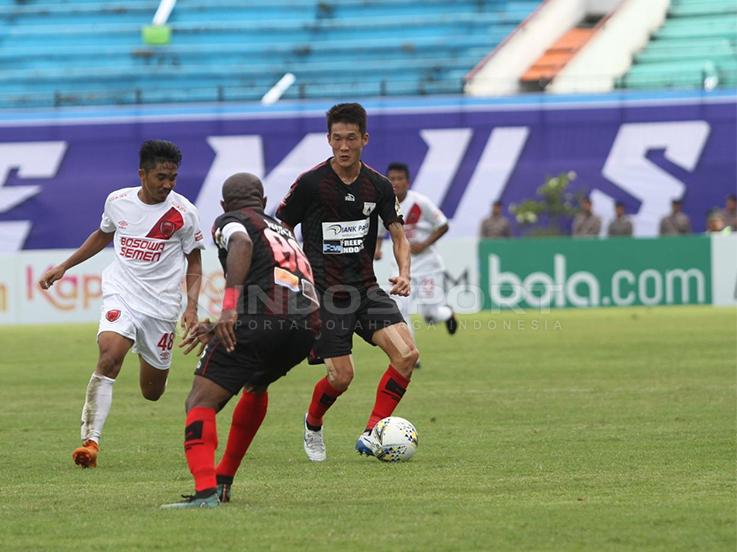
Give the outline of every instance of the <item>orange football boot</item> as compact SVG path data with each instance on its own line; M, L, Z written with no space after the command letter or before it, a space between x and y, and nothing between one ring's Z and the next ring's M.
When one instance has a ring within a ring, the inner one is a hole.
M92 440L86 440L82 446L74 450L72 457L75 463L83 468L95 468L99 449L99 444Z

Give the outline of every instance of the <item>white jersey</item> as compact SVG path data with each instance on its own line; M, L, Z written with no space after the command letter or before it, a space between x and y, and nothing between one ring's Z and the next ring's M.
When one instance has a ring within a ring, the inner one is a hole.
M172 191L164 202L151 205L142 202L138 197L139 187L120 189L110 194L106 200L100 228L105 233L114 233L115 261L104 270L102 277L102 296L119 295L130 308L142 314L162 320L175 321L178 317L181 309L182 293L181 286L186 266L186 255L197 249L204 249L204 244L196 208L184 197Z
M421 242L425 240L439 228L448 223L447 219L440 209L426 196L409 189L404 199L400 204L404 219L404 232L410 243ZM444 264L439 254L432 245L419 254L411 256L411 273L413 278L444 271Z

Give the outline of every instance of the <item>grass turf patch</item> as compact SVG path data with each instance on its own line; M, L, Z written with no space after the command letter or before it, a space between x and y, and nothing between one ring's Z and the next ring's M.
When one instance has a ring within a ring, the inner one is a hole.
M671 307L553 311L545 314L484 314L462 317L459 333L450 338L442 326L418 328L417 338L423 362L396 413L418 426L419 450L410 463L390 465L357 456L352 447L373 405L375 387L387 364L382 352L355 339L356 379L327 415L325 429L329 460L321 465L308 462L302 450L302 417L322 367L300 366L270 388L269 412L235 480L232 503L211 511L160 512L157 507L193 490L183 453L184 403L196 359L176 354L167 392L156 404L143 400L138 389L137 359L130 354L114 389L114 404L104 432L98 469L82 470L72 464L85 385L97 359L94 325L3 327L4 358L0 360L2 422L0 530L4 550L183 550L329 550L644 549L735 549L735 329L735 310L706 307ZM218 417L221 453L224 448L233 402Z

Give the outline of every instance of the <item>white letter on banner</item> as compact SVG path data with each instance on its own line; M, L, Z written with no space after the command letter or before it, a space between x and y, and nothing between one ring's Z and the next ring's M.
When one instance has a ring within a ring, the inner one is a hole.
M472 135L472 130L467 128L459 129L443 129L421 130L420 135L428 146L428 150L413 182L412 189L426 195L435 205L440 205L456 173L465 153Z
M477 235L480 222L488 213L491 202L500 197L515 166L528 137L529 131L528 127L502 127L493 130L455 213L450 228L448 235L467 236Z
M222 197L222 185L226 178L235 173L247 171L261 177L263 170L263 154L261 137L257 135L243 136L211 137L206 138L215 153L215 158L206 177L195 203L199 212L201 228L205 229L205 239L209 245L213 242L209 231L214 221L222 212L220 204Z
M705 121L684 121L680 122L630 123L621 126L602 171L604 176L642 202L640 210L633 219L635 235L642 236L653 236L657 234L659 219L670 211L670 201L683 195L685 188L683 183L647 159L648 152L655 149L663 149L668 160L689 171L694 169L700 157L710 131L709 124Z
M319 133L310 133L304 136L302 140L270 172L263 180L265 194L269 199L267 210L268 214L273 214L277 207L299 175L327 158L332 154L324 132Z
M2 188L11 170L17 167L17 175L21 178L53 178L57 172L67 147L66 141L50 141L48 142L23 142L0 144L0 213L6 212L40 192L41 187L37 185L17 186ZM16 251L21 250L32 225L31 221L9 221L0 223L0 251Z
M308 168L315 165L315 159L325 159L329 154L329 147L324 133L311 133L306 135L294 149L265 177L263 148L261 135L208 137L208 142L215 152L216 156L197 199L196 205L200 213L200 218L203 228L209 229L222 211L220 205L222 184L227 177L238 172L250 172L263 180L265 194L269 199L268 212L272 214L297 177ZM211 235L206 238L211 244Z

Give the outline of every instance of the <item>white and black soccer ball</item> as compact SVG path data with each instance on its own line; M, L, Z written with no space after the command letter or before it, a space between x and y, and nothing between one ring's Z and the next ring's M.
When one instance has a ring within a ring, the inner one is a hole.
M394 416L383 418L378 422L372 430L371 437L375 444L374 456L379 460L385 462L391 462L406 461L412 458L417 449L418 443L418 436L417 431L413 424L404 418Z

